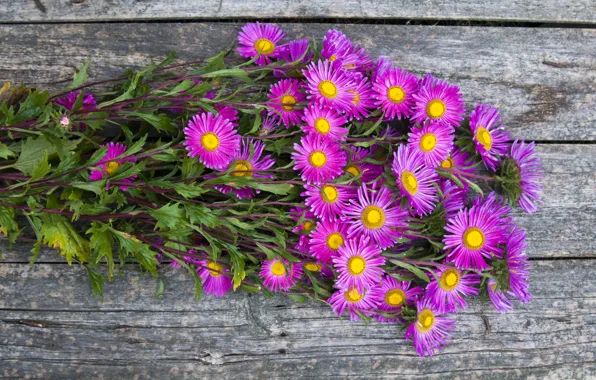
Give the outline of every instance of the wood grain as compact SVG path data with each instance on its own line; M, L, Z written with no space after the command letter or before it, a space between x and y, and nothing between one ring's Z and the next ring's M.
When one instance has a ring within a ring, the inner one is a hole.
M145 20L183 19L262 18L328 18L364 20L368 19L455 20L470 21L474 20L493 21L580 23L596 23L596 9L594 3L589 0L542 1L538 0L518 1L514 0L488 1L461 0L457 1L441 0L431 2L410 0L348 0L344 1L332 0L310 1L304 0L282 1L246 0L241 1L227 0L180 0L172 2L165 0L136 1L131 0L38 0L23 2L4 2L0 4L0 22L31 22Z
M592 141L596 139L596 29L538 29L524 28L364 25L287 24L282 26L290 37L323 37L328 28L338 27L376 56L385 54L403 67L420 74L431 72L460 86L470 108L477 103L494 103L502 111L503 121L515 137L547 141ZM232 47L240 24L186 23L118 24L0 25L0 80L10 80L55 90L66 86L76 68L89 56L92 60L90 72L94 80L114 76L131 67L147 64L151 58L157 59L176 49L181 59L190 60L214 55L222 49Z

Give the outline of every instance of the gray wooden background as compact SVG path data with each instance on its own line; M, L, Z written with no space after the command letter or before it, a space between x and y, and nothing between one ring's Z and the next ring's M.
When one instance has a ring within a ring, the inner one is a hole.
M244 19L273 18L293 37L322 36L329 27L339 28L375 55L386 55L415 73L431 72L460 86L470 106L477 102L494 103L501 109L505 123L515 137L534 139L545 169L543 210L531 217L519 213L515 219L528 231L528 251L533 263L531 286L535 301L499 315L490 305L474 301L465 312L457 314L457 330L452 344L434 358L420 359L395 325L352 323L340 320L323 304L296 304L282 297L236 294L223 300L206 297L198 304L192 300L192 282L183 272L164 270L166 296L155 299L156 279L131 272L106 285L103 303L92 295L84 268L70 267L52 251L44 251L35 266L28 266L30 245L19 245L11 250L0 240L4 260L0 261L0 378L80 379L157 378L322 378L351 377L431 379L442 378L508 379L513 378L585 379L596 378L596 3L592 0L504 0L500 1L328 0L318 1L150 0L29 0L0 2L0 78L52 89L64 87L87 57L92 57L91 78L101 79L176 50L183 60L212 56L231 43Z

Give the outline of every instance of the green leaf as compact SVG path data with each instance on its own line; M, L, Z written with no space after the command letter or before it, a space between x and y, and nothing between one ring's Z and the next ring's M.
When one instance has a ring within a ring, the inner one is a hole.
M14 157L15 155L16 154L5 145L6 144L0 143L0 158L5 159L6 159L10 157Z
M90 268L88 266L84 266L87 270L91 283L93 293L98 296L103 300L103 277L101 274L94 271Z
M482 196L483 196L483 192L479 186L475 183L471 181L464 177L461 178L469 185L471 189Z
M303 304L306 302L306 298L304 296L300 295L292 294L288 294L288 297L297 302L301 304Z
M59 140L51 142L45 137L34 138L30 137L22 142L20 155L13 167L25 174L31 176L35 167L43 160L44 154L47 154L48 158L57 152L58 148L63 154L72 150L78 145L80 140Z
M193 159L185 155L184 159L182 160L182 164L180 165L181 175L182 179L193 178L199 176L203 173L205 168L203 164L199 163L196 159Z
M65 257L69 265L73 264L71 259L76 258L82 262L87 261L90 253L90 249L89 242L80 236L72 225L64 216L55 214L42 213L42 224L40 232L43 243L58 250L61 255Z
M285 195L289 193L293 186L294 185L288 184L265 184L257 182L248 182L248 186L253 188L268 192L278 195Z
M105 186L104 181L91 181L93 182L85 183L71 183L70 185L75 188L80 189L92 192L100 196Z
M193 183L193 184L176 183L174 187L177 193L184 197L186 199L190 199L198 197L205 193L209 192L209 189L205 189Z
M429 276L425 274L424 271L417 267L411 264L402 261L389 259L391 260L388 260L392 263L409 271L418 277L426 282L430 282Z
M96 254L95 264L99 263L105 257L108 267L108 280L113 276L114 270L113 252L114 238L108 226L104 224L96 222L93 222L90 229L86 231L86 235L91 235L90 240L90 247Z
M157 221L155 228L158 229L172 229L178 226L183 224L184 209L179 207L180 203L176 203L172 204L168 204L158 209L146 211Z
M213 72L207 73L202 75L203 78L228 77L233 77L241 80L248 83L252 83L253 81L249 76L246 71L238 68L233 68L229 69L218 70Z
M156 298L163 296L164 292L165 286L163 279L159 278L157 283L157 287L155 295Z
M51 165L48 162L48 153L44 149L43 154L41 161L35 166L31 176L30 181L31 182L35 181L44 177L49 173L51 169Z
M186 204L184 205L189 222L194 225L204 225L208 227L213 228L219 226L220 222L217 216L213 214L211 210L204 205L196 204Z
M77 88L83 85L86 80L88 76L87 72L90 61L89 57L83 65L73 76L73 80L71 84L68 88L71 89Z
M151 125L158 131L164 131L173 132L178 129L176 124L171 118L164 114L155 114L144 112L136 111L134 112L127 113L124 115L131 116L135 116L141 118L147 122Z

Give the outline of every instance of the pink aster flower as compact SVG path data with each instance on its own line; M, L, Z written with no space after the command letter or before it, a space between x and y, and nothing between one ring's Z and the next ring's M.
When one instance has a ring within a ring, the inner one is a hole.
M220 115L213 116L211 112L195 115L188 123L188 127L184 128L184 132L186 137L184 144L189 152L187 156L192 157L199 156L199 161L204 164L207 168L218 170L223 170L228 167L238 151L240 147L240 137L231 122Z
M280 127L281 122L278 115L274 115L268 116L268 112L264 109L261 113L261 117L262 121L261 123L261 127L259 131L259 136L266 136L272 134L277 131Z
M461 188L449 180L444 179L440 182L439 186L442 196L440 196L439 201L442 202L445 213L446 218L453 218L458 212L464 208L466 201L468 197L467 195L468 191Z
M371 69L373 61L363 48L360 48L357 44L353 44L346 35L339 31L335 30L329 30L323 41L323 48L321 52L321 56L337 65L345 70L354 71L359 71L363 72Z
M97 166L100 170L92 170L90 174L90 181L96 181L108 178L118 170L119 166L127 162L135 162L136 160L134 156L119 157L126 152L127 146L120 143L116 143L110 142L107 146L107 152L98 162ZM136 174L127 178L120 179L121 182L130 183L136 178ZM123 191L127 191L128 186L123 185L119 187ZM106 190L109 189L109 183L106 187Z
M218 114L229 121L234 123L238 121L239 119L238 112L239 111L234 108L228 106L224 106L219 104L216 104L214 108L218 111Z
M476 150L481 157L487 169L494 171L500 157L504 155L508 152L508 142L510 138L509 134L500 123L501 118L497 109L489 105L477 105L474 111L471 112L469 125L473 135L473 140L476 145Z
M355 288L361 293L365 288L369 289L379 282L385 271L380 267L385 264L385 258L381 256L381 250L367 238L361 239L354 239L346 241L344 245L339 248L338 255L332 258L333 264L335 269L338 273L338 277L336 281L336 287L342 289Z
M345 141L349 130L344 126L347 122L346 117L338 114L335 110L315 104L312 104L304 110L304 114L303 119L306 125L302 126L303 131L308 134L321 135L322 137L336 141Z
M383 182L382 176L384 169L383 165L373 163L365 161L366 158L374 158L372 153L367 149L358 147L348 146L348 155L350 156L348 164L344 167L344 171L355 177L360 176L361 182L377 187Z
M295 40L291 41L287 44L280 46L282 49L280 53L280 59L284 60L288 62L294 62L298 61L302 63L306 63L310 61L312 57L312 53L308 53L309 44L308 39L304 39L300 40Z
M303 274L303 263L289 263L288 260L275 258L272 260L264 260L259 275L263 279L264 285L266 288L273 292L288 291L294 286Z
M400 145L394 155L392 169L397 179L397 184L400 190L401 195L406 197L418 215L425 215L433 211L438 199L436 189L433 185L437 179L437 175L435 171L425 166L423 157L421 152L413 150L411 146Z
M301 139L300 144L294 144L294 151L291 156L294 161L294 170L300 171L302 179L307 183L311 183L318 184L331 181L341 175L347 160L346 154L336 142L325 139L318 135L306 135Z
M470 154L459 149L455 148L447 158L441 162L440 167L443 169L451 169L454 176L458 178L467 188L467 183L462 180L462 176L468 178L468 174L474 174L475 170L474 166L474 162Z
M371 84L369 83L368 78L360 73L354 73L352 76L352 84L349 90L347 90L353 94L352 106L346 113L350 119L356 118L354 119L360 120L369 116L370 110L374 109L375 105L373 97L374 95Z
M381 312L399 312L404 305L413 304L418 296L422 295L424 291L421 287L411 287L411 281L400 281L386 274L381 281L380 285L373 288L371 291L379 301L378 308ZM394 323L399 320L396 318L388 317L382 314L376 314L376 317L379 321L384 322Z
M452 127L446 126L439 123L432 122L420 127L414 127L409 134L408 145L410 145L414 151L419 151L423 157L426 166L431 168L439 166L445 160L449 157L449 153L453 149L454 131Z
M72 110L81 91L70 91L67 95L56 100L57 103L61 105L68 110ZM81 108L84 109L92 109L97 107L96 100L92 94L85 94L83 96Z
M255 23L249 23L244 26L238 36L238 41L240 45L237 49L241 56L252 58L259 55L255 62L258 65L263 65L271 63L271 58L277 58L279 53L277 45L286 34L277 26L272 24L262 24L257 22Z
M528 144L523 141L515 140L511 146L510 153L511 160L513 159L518 170L519 187L518 192L520 194L517 203L524 211L530 214L538 211L537 203L542 202L540 196L542 188L539 182L543 177L543 172L541 167L540 160L535 154L534 148L534 141Z
M386 72L393 67L393 62L387 57L383 56L379 56L376 63L373 71L371 75L371 81L376 84L378 77L383 76L385 72Z
M315 230L311 233L310 244L310 252L317 260L320 263L326 264L333 257L338 256L338 251L346 242L348 235L348 225L340 221L336 220L337 221L323 221L318 224Z
M406 220L407 212L403 210L395 204L390 190L386 187L382 186L377 190L368 189L365 183L358 190L358 198L350 201L351 205L344 213L344 220L351 224L348 234L355 239L362 237L369 237L382 249L393 246L402 235L401 230L407 226Z
M300 91L301 85L299 81L295 79L283 79L271 86L270 94L267 95L271 100L267 103L272 109L269 110L269 116L278 115L282 120L287 128L294 125L299 124L304 113L303 106L299 105L306 102L306 96Z
M331 305L332 309L338 316L342 316L342 315L346 309L350 312L350 320L355 321L360 319L359 314L364 315L372 315L372 310L378 305L378 300L374 297L373 293L366 289L359 291L355 288L339 290L333 293L327 302Z
M418 354L423 357L426 355L431 356L443 346L447 344L451 337L451 332L455 331L455 321L448 318L442 317L443 313L437 309L431 299L426 297L421 299L417 302L417 312L416 321L409 326L405 333L405 339L413 338L413 343Z
M275 162L270 155L261 156L266 145L259 141L253 141L249 139L243 139L240 150L236 154L233 160L227 169L230 171L230 175L234 177L273 178L273 175L262 172L273 166ZM225 194L231 192L240 199L251 198L255 195L253 189L249 187L235 188L228 185L215 185L216 189Z
M432 75L428 74L423 81L417 94L414 95L415 104L412 116L412 120L421 124L430 121L434 121L439 122L445 125L458 126L463 119L463 115L465 111L464 100L459 88L451 85L447 82L434 78Z
M349 92L352 85L350 78L344 71L336 67L331 62L325 61L312 62L303 72L307 82L307 86L308 98L318 104L332 108L339 112L348 111L352 108L353 93Z
M216 297L222 297L232 289L233 285L232 279L229 275L229 269L214 261L210 260L200 260L196 263L197 267L197 274L201 277L204 291L208 294L210 294Z
M462 272L455 268L443 267L436 272L436 278L427 285L426 290L426 296L431 299L437 309L442 312L453 312L465 309L467 306L464 296L478 295L479 291L477 287L480 283L481 276L475 274Z
M385 120L408 118L411 115L414 104L414 96L418 91L418 78L414 75L404 70L397 68L388 67L383 71L378 73L372 88L375 94L374 97L376 100L375 105L381 108L385 114Z
M352 186L348 185L338 185L331 183L327 183L321 186L304 185L306 191L300 195L306 198L305 204L310 207L313 213L319 218L323 220L333 221L342 215L343 211L348 207L348 201L354 197L356 192Z

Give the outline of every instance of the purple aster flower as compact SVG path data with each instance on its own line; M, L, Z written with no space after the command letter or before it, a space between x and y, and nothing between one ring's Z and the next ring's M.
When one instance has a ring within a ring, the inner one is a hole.
M348 185L336 185L332 183L328 183L321 186L304 185L306 191L300 195L306 198L305 204L310 207L313 213L319 218L323 220L333 221L342 215L343 211L348 207L348 201L354 197L356 192L352 186Z
M280 116L287 128L291 126L299 124L304 113L303 107L297 104L306 102L306 96L300 91L301 85L299 81L295 79L283 79L272 85L270 93L268 96L271 100L268 104L272 109L269 110L269 116L276 115Z
M279 53L277 45L286 34L277 26L272 24L261 24L257 22L255 23L249 23L244 26L238 36L238 41L240 45L237 49L241 56L252 58L259 55L255 62L258 66L271 63L271 58L277 58Z
M310 61L312 57L312 53L308 53L309 44L308 39L303 39L301 40L295 40L291 41L287 44L280 46L283 50L281 50L280 55L280 59L284 60L288 62L294 62L299 61L302 63L306 63Z
M444 160L448 159L450 151L453 149L454 131L452 127L445 126L439 123L432 122L420 127L414 127L409 135L408 143L414 151L419 151L423 157L427 167L438 167Z
M344 244L347 239L348 233L348 225L340 221L336 220L337 221L323 221L319 223L314 231L312 232L310 240L310 253L316 258L319 263L326 264L333 257L338 256L338 251Z
M346 35L339 31L335 30L329 30L323 41L323 48L321 52L321 56L337 65L345 70L354 71L359 71L363 72L371 69L373 62L369 55L367 55L365 49L361 48L356 44L353 44Z
M118 170L119 166L127 162L135 162L136 160L134 156L118 157L125 153L127 149L127 146L120 143L116 143L110 142L107 146L107 152L98 162L97 166L100 170L92 170L90 174L90 181L96 181L108 178ZM126 183L130 183L136 178L136 174L129 177L118 180ZM128 186L123 185L119 188L123 191L127 191ZM107 191L109 188L109 183L106 187Z
M349 151L351 157L349 163L344 167L344 171L356 177L360 175L363 183L371 184L374 180L376 185L380 176L382 176L384 169L382 165L374 164L364 160L368 157L373 158L369 150L362 148L350 146Z
M413 304L418 296L422 295L424 291L421 287L411 287L411 281L400 281L388 275L385 275L382 280L379 286L375 287L371 291L379 301L378 310L385 312L399 312L402 308L404 304ZM398 319L385 316L381 314L377 314L376 317L379 321L384 322L394 323L398 321Z
M543 173L541 168L540 159L535 155L534 142L528 144L523 141L515 140L511 146L510 156L514 161L517 168L517 172L519 180L519 188L517 192L520 194L517 203L524 211L530 214L539 210L535 203L541 202L540 195L542 188L539 182L543 177Z
M275 162L270 155L261 156L266 145L259 141L253 141L249 139L243 139L240 150L236 154L233 160L227 169L233 171L229 174L234 177L270 178L274 175L262 173L273 166ZM231 192L236 195L239 199L252 198L254 195L253 189L249 187L235 188L228 185L216 185L215 188L225 194Z
M266 136L271 134L279 129L281 122L277 115L268 116L268 112L264 109L261 113L261 117L262 121L261 123L261 127L259 131L259 136Z
M376 63L373 71L371 75L371 80L374 84L375 83L379 77L383 76L385 72L392 68L393 64L393 62L387 57L383 56L379 56Z
M303 131L308 134L320 135L326 138L337 141L345 141L349 130L344 126L347 122L346 117L338 114L335 110L315 104L312 104L304 110L304 114L303 119L306 125L302 126Z
M369 289L380 281L385 271L380 267L385 264L385 258L381 256L381 250L367 238L361 239L354 239L346 241L344 245L339 248L338 254L332 258L334 267L338 274L336 281L336 287L342 289L355 288L362 293L364 289Z
M333 108L337 111L341 112L350 110L352 106L353 94L348 91L352 85L351 81L347 74L339 68L337 68L328 61L318 61L318 63L312 62L303 73L307 81L307 91L310 95L307 97L318 104Z
M197 262L197 274L201 277L204 291L208 294L210 294L216 297L222 297L232 289L233 285L232 278L228 275L230 271L215 261L209 260L201 260Z
M346 309L350 312L350 320L355 321L361 319L358 314L367 315L371 315L372 311L377 305L379 300L374 297L373 293L366 289L359 292L356 288L338 290L331 295L327 302L331 305L333 311L340 317Z
M350 237L356 239L360 237L370 237L377 244L379 248L384 249L393 246L402 235L402 229L407 227L406 217L408 213L394 204L391 192L387 187L383 186L376 190L369 190L364 183L358 190L358 198L350 201L351 205L344 213L344 220L348 221L351 225L348 233Z
M207 168L218 170L223 170L228 167L240 148L240 137L231 122L220 115L213 116L211 112L195 115L188 123L188 127L184 128L184 132L186 137L184 144L189 152L187 156L192 157L199 156L199 161L204 164Z
M288 260L275 258L272 260L264 260L259 275L263 279L264 285L266 288L273 292L288 291L295 285L302 275L303 273L302 263L289 263Z
M228 106L224 106L219 104L216 104L214 108L218 111L218 114L222 116L225 119L233 123L237 122L239 119L238 112L239 111L234 108Z
M447 344L451 337L451 332L455 331L455 321L448 318L442 317L443 313L438 310L434 305L431 299L424 297L417 302L417 314L416 321L407 328L405 335L405 339L413 338L413 343L418 354L423 357L426 355L431 356L443 346Z
M349 90L347 90L353 94L352 106L346 113L350 119L354 118L360 120L369 116L370 110L374 109L375 105L373 97L374 95L371 84L368 82L368 78L360 73L354 73L352 76L352 84Z
M474 166L474 162L470 154L459 149L455 148L447 158L441 162L440 166L444 169L451 169L454 176L458 178L467 188L467 183L462 180L462 176L467 178L467 174L474 174L475 170Z
M381 108L385 114L385 120L408 118L411 114L414 104L414 96L418 91L418 78L414 75L406 71L399 68L390 68L378 74L373 85L374 97L376 100L375 105Z
M61 105L68 110L72 110L81 91L74 91L76 92L70 91L67 95L56 100L57 103ZM81 107L83 109L93 109L97 107L96 100L92 94L84 94Z
M443 203L443 208L445 211L445 216L449 219L454 217L458 212L464 208L465 203L467 199L467 190L461 188L449 180L443 179L439 185L442 195L439 200Z
M501 118L497 109L489 105L477 105L474 111L471 112L469 125L473 135L473 140L476 146L476 150L480 155L487 169L494 171L500 157L506 154L508 150L508 142L511 139L508 133L500 123Z
M306 183L310 183L318 184L331 181L340 176L347 161L346 154L338 143L325 139L318 135L306 135L301 139L300 144L294 144L294 151L291 156L294 161L294 170L301 171L301 177Z
M392 168L397 180L397 184L400 190L401 195L406 197L418 215L425 215L433 211L438 200L436 188L432 185L437 181L437 175L435 170L428 168L424 163L424 159L420 151L416 151L410 146L400 145L395 153Z
M481 277L476 274L462 272L455 268L443 267L436 272L435 280L430 282L426 288L426 296L431 299L437 309L442 312L453 312L465 309L467 306L464 296L478 295L479 290L476 286L480 284Z
M434 78L432 75L428 74L423 81L418 92L414 96L415 104L412 116L412 120L421 124L430 121L436 121L445 125L458 126L463 119L463 115L465 111L464 100L459 88L456 86L452 86L447 82Z

